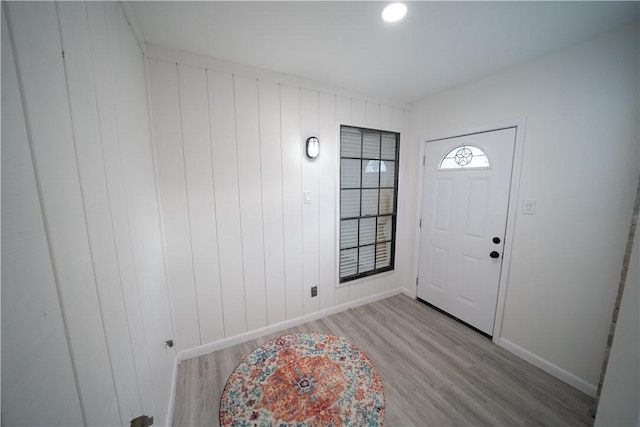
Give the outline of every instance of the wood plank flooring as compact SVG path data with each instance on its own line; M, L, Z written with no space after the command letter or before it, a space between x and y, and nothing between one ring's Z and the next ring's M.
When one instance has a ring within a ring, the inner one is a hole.
M386 401L385 426L539 425L560 426L591 426L594 420L588 415L593 399L494 344L485 337L429 307L402 294L254 340L182 362L178 368L173 426L218 426L219 401L228 377L236 366L254 349L266 340L289 332L312 331L342 336L366 353L378 370L383 381Z

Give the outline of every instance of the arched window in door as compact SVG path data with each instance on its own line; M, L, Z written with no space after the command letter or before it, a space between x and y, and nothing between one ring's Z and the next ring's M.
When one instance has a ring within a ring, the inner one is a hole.
M488 157L484 151L478 147L465 145L463 146L458 146L447 153L440 163L438 170L450 170L473 169L488 169L490 165Z

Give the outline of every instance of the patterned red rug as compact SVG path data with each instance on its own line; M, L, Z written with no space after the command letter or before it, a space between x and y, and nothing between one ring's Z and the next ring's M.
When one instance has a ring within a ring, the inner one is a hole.
M222 426L261 426L278 425L309 426L382 426L385 408L383 385L379 375L366 355L343 338L319 333L297 333L282 336L265 343L252 352L234 371L228 380L221 398L220 411L220 422Z

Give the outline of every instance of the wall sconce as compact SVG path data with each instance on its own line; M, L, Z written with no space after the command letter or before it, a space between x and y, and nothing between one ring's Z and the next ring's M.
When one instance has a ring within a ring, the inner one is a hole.
M309 137L306 141L306 154L308 158L313 160L314 159L318 157L319 153L319 140L317 137L311 136L313 137Z

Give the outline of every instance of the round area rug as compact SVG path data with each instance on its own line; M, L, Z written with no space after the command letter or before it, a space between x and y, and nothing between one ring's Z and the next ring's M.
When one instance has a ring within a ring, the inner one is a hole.
M281 336L265 343L252 352L234 371L229 378L222 395L220 406L220 422L222 426L277 426L281 425L298 426L382 426L385 408L383 385L379 375L366 355L343 338L324 334L304 332Z

